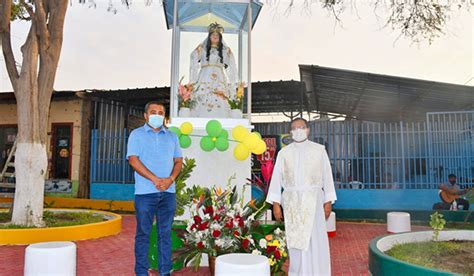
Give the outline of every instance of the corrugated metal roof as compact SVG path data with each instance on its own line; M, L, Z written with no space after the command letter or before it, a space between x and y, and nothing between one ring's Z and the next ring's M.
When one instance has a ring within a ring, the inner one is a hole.
M362 72L309 65L299 65L301 77L306 86L306 92L309 103L309 109L324 112L343 114L363 120L382 121L415 120L424 119L427 112L469 110L474 109L474 87L445 83Z

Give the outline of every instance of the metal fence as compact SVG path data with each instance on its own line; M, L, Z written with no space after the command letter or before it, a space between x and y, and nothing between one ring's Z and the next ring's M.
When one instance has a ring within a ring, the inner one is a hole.
M312 140L325 145L329 155L337 188L344 189L422 189L437 188L439 183L446 182L448 174L453 173L457 175L459 184L472 186L474 179L474 110L464 112L436 113L428 113L426 121L416 122L383 123L359 121L340 121L310 122ZM133 183L133 173L125 158L128 133L125 126L104 120L92 132L91 182L109 183ZM254 126L263 135L273 135L289 133L289 123L263 123ZM121 113L115 109L102 107L101 118L109 116L115 112Z
M92 183L134 183L133 172L126 159L126 153L127 141L129 132L127 128L128 120L129 115L139 116L143 116L143 109L138 107L130 106L124 104L111 101L101 101L95 103L93 128L91 134L91 170L90 174Z
M311 133L310 139L326 146L332 166L335 181L338 188L393 189L418 189L437 188L439 183L446 182L448 175L452 173L458 175L458 183L472 187L474 180L474 110L463 112L435 113L428 113L426 121L418 122L379 123L375 122L343 121L310 122ZM289 133L289 123L284 123L256 124L256 130L264 135Z

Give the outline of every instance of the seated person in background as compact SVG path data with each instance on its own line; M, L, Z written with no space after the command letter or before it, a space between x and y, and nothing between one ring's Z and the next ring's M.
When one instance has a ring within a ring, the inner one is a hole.
M449 184L440 184L439 189L439 194L442 201L433 205L433 210L469 210L469 201L465 200L466 199L460 197L468 192L468 189L461 190L461 187L457 183L457 176L451 173L448 177Z

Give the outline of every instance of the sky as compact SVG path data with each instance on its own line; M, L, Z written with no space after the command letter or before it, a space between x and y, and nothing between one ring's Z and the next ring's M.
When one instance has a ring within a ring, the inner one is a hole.
M280 0L280 6L265 4L252 32L252 81L300 80L298 64L307 64L444 82L459 84L474 85L474 29L473 11L463 11L456 14L448 21L446 34L431 44L415 44L403 38L397 40L398 32L383 27L385 22L374 15L373 8L368 1L359 1L356 10L348 8L341 17L342 24L335 24L334 18L316 4L309 10L296 6L289 15L284 14L286 0ZM64 41L55 84L55 90L114 89L169 86L170 80L171 46L171 31L166 28L163 10L159 0L155 0L150 7L138 0L128 9L116 2L117 14L107 11L108 1L97 0L97 8L91 8L73 1L67 12L64 33ZM19 50L26 37L29 24L15 21L12 25L12 40L17 59L21 58ZM0 56L0 92L12 91L2 56ZM379 17L383 17L384 11L378 10Z

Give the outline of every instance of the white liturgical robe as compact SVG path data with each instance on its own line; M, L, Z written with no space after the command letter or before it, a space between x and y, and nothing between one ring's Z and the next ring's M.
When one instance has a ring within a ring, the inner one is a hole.
M334 203L336 196L330 162L324 146L310 141L299 143L292 143L284 148L279 152L273 173L266 201L272 204L276 202L282 205L284 212L285 229L290 261L289 276L304 276L331 275L330 255L323 204L330 201Z

